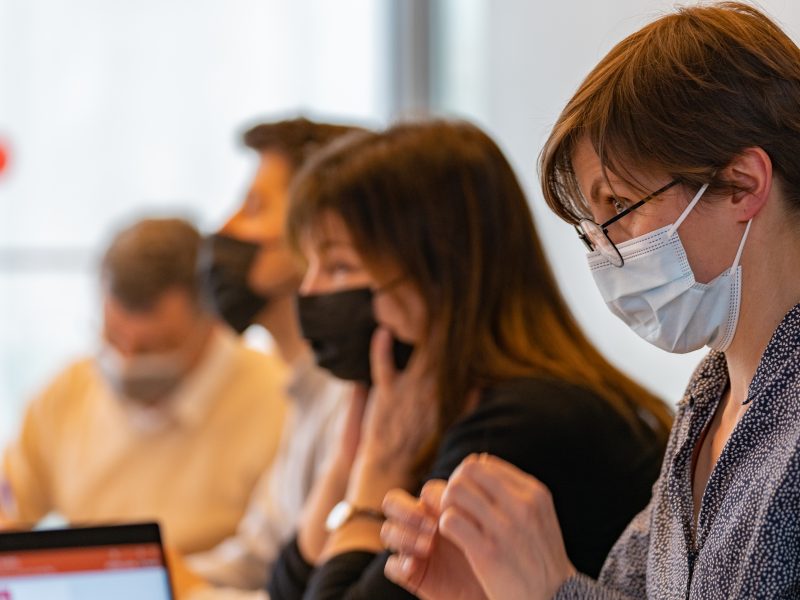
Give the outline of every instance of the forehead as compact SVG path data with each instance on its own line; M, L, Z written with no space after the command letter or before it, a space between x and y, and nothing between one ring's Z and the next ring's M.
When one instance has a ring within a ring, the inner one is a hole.
M260 152L256 175L256 182L271 182L277 185L287 185L293 173L293 169L289 160L284 154L276 150L266 150Z
M605 181L605 176L601 162L588 137L583 137L575 146L571 158L572 169L581 192L585 199L590 199L593 195L592 191L598 184Z
M664 184L657 174L634 168L628 168L624 177L619 175L612 170L604 166L588 137L584 137L576 144L571 157L571 161L576 181L584 198L588 201L597 200L598 196L605 194L644 195Z
M104 325L107 336L125 338L126 341L155 342L180 338L192 328L194 312L187 293L182 290L169 290L162 295L152 308L145 310L131 310L109 293L104 293L103 304Z
M326 251L332 248L343 247L354 249L354 241L352 235L343 218L337 213L331 210L326 210L315 218L307 226L301 238L304 251L311 250L318 252Z

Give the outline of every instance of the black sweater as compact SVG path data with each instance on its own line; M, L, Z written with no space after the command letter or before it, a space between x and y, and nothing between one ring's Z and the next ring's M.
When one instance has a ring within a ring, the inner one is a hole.
M427 479L447 479L464 458L473 453L487 452L511 463L541 480L552 493L569 557L579 571L596 576L613 544L630 520L647 504L662 461L666 437L652 432L644 425L638 433L603 399L583 388L562 382L540 379L521 379L503 383L485 391L477 408L445 433ZM407 600L415 597L385 578L382 571L389 553L348 552L335 557L316 569L304 562L294 539L283 550L274 567L269 590L271 600L318 599L364 599Z

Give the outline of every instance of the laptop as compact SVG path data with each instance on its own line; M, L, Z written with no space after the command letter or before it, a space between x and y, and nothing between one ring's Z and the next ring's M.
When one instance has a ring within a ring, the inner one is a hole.
M158 525L154 523L17 532L0 532L0 600L173 600L171 585Z

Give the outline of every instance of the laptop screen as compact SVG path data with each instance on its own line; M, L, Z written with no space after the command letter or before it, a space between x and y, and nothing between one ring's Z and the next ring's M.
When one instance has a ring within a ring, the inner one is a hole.
M51 531L0 533L0 600L138 600L172 600L170 584L157 525L146 524Z

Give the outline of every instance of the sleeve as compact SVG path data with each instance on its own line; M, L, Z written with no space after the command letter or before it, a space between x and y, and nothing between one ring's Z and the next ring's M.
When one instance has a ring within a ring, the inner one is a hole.
M268 589L270 600L323 600L372 600L376 598L383 600L412 600L416 597L390 581L384 575L383 570L389 553L378 554L356 551L340 554L316 569L305 561L300 552L295 539L285 547L278 559Z
M386 578L383 571L390 553L373 554L366 552L347 552L334 557L315 571L311 577L305 598L316 600L369 600L377 598L384 600L414 600L415 596Z
M252 589L262 588L266 585L269 569L286 540L291 534L291 518L286 515L272 494L272 490L281 485L278 476L282 455L278 455L272 469L264 474L254 490L247 511L237 527L237 532L208 551L188 556L186 562L190 569L208 581L217 586Z
M294 532L300 508L313 484L319 477L324 463L331 454L330 450L338 438L344 415L341 404L349 395L349 388L337 382L331 382L317 398L298 398L304 408L293 405L287 418L276 458L255 488L245 515L239 524L236 533L210 550L187 557L187 564L195 572L216 586L253 589L265 588L277 557Z
M566 581L556 593L552 600L632 600L636 597L627 596L617 593L610 589L604 587L594 580L582 574L578 574Z
M612 549L597 581L580 574L568 580L555 595L554 600L630 600L647 598L646 575L652 504L636 516Z
M316 569L304 563L305 569L298 568L302 559L296 547L286 549L277 569L285 571L279 575L273 572L273 586L269 587L272 600L290 600L302 598L306 600L362 600L378 598L389 600L408 600L416 597L384 577L384 567L390 553L375 554L364 552L347 552L334 557ZM510 437L519 440L519 422L517 410L523 404L513 401L509 403L493 403L489 406L478 410L469 418L453 426L444 436L426 480L434 478L447 478L466 456L476 452L491 451L499 456L519 464L519 445L512 440L508 443L495 443ZM281 589L277 586L281 583L286 586Z
M267 589L271 600L301 600L305 592L314 569L313 565L306 562L300 551L295 537L289 543L284 546L275 563Z

